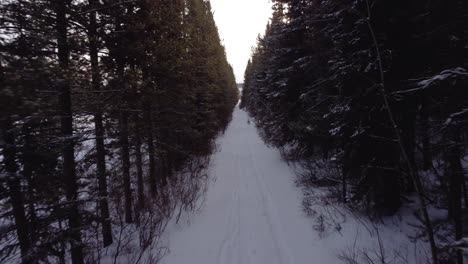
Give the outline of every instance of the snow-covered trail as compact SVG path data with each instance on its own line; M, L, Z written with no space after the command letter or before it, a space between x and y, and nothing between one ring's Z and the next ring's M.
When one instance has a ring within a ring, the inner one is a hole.
M278 151L267 147L259 137L253 124L247 124L248 117L245 112L237 108L234 114L233 120L223 138L219 140L221 151L215 154L210 173L214 180L208 190L206 203L200 213L192 216L189 224L171 225L168 231L170 253L163 259L164 264L276 264L337 263L336 253L327 248L326 242L320 240L312 227L313 221L305 216L301 209L301 192L294 184L294 176L285 162L281 160Z

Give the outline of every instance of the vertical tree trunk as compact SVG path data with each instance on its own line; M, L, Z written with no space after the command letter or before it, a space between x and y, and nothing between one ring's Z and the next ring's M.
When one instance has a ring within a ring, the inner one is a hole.
M343 163L341 170L342 178L342 195L343 203L347 203L347 180L349 174L350 176L351 172L351 168L350 164L352 164L351 157L351 152L350 147L347 147L347 143L344 148Z
M168 213L169 208L168 203L169 205L169 194L167 188L169 169L168 165L169 151L167 151L159 154L158 163L158 174L157 178L159 181L159 196L164 206L166 206L162 209L167 211L164 212ZM164 136L159 137L164 139Z
M133 222L132 213L132 195L131 190L130 167L129 147L128 132L128 118L126 110L120 110L120 140L121 148L122 170L123 181L125 204L125 220L128 224Z
M169 152L166 160L167 172L165 182L164 184L167 185L169 182L169 178L170 180L173 176L174 166L173 162L174 160L174 156L172 152Z
M56 0L56 18L57 40L59 65L63 72L63 79L59 84L59 98L61 121L61 125L62 135L64 139L62 152L63 162L63 169L66 192L66 198L70 205L68 216L69 227L71 242L71 256L73 264L80 264L84 263L81 234L81 218L77 201L77 192L78 188L76 176L74 154L74 147L75 143L73 137L73 122L70 87L68 77L69 59L70 53L68 45L67 30L68 23L67 18L67 8L68 1L60 0Z
M138 206L138 210L142 210L143 209L145 205L144 200L144 192L143 171L142 158L141 147L142 143L141 141L141 137L139 133L139 129L141 122L140 123L140 118L138 113L137 111L134 115L134 120L136 124L135 133L135 152L136 160L137 186Z
M426 114L421 114L420 120L421 124L421 137L422 145L423 165L423 169L426 170L430 169L432 166L432 157L430 149L429 125L428 122L429 122L428 118Z
M153 129L152 122L151 109L149 103L150 102L146 102L145 109L145 117L147 125L146 127L147 145L148 149L149 167L149 179L151 195L154 197L157 195L157 186L155 158L155 153L153 135Z
M465 209L468 210L468 192L465 178L463 178L463 191L464 195Z
M170 151L162 146L162 142L157 140L155 145L156 149L160 150L158 153L156 160L157 162L157 177L156 175L157 182L159 189L160 195L163 196L165 195L165 191L167 170L167 161ZM165 129L159 129L156 134L156 139L163 139L167 140L169 139L167 131L167 129L163 128Z
M413 111L413 110L404 113L401 112L397 113L401 116L404 116L404 118L401 118L400 127L401 132L403 141L406 148L407 157L409 158L413 168L417 168L416 153L416 124L417 118ZM403 109L411 109L411 106L404 106ZM415 189L411 187L411 192Z
M27 182L27 197L26 201L28 205L29 219L29 228L30 240L32 244L36 241L37 218L35 208L35 201L34 188L32 163L34 158L31 153L33 147L31 142L31 138L30 129L27 124L23 127L24 139L24 148L22 160L23 166L23 175Z
M113 242L111 222L108 203L107 176L105 160L104 132L102 116L101 112L95 114L94 119L95 125L96 147L96 159L97 171L99 195L99 203L100 215L102 227L103 243L104 247L110 246Z
M125 57L125 46L119 37L117 49L115 54L116 60L117 76L120 83L121 108L119 111L119 131L122 172L122 181L123 181L125 219L126 223L133 223L132 210L132 200L130 168L129 140L128 123L128 111L124 108L128 106L127 95L127 90L125 76L125 68L126 64ZM120 34L124 31L122 18L120 16L115 22L115 29L116 33Z
M15 159L16 153L15 138L12 132L12 124L11 120L5 120L3 138L5 144L4 149L4 162L7 175L7 181L16 229L18 239L22 258L22 263L29 263L30 258L28 254L31 246L26 215L25 211L23 194L21 188L21 182L18 174L17 173L17 167Z
M347 173L346 175L343 171L342 176L342 199L343 203L347 203Z
M454 221L455 231L455 240L458 241L462 239L463 235L462 207L462 190L464 182L464 173L463 168L461 162L461 152L457 144L459 142L457 132L452 135L452 141L453 145L449 147L448 152L446 156L446 163L448 167L446 172L449 174L447 178L449 179L449 195L448 199L449 203L449 218ZM457 264L463 264L463 257L462 252L458 249L457 256Z
M96 112L94 115L94 119L96 143L96 165L97 169L96 173L98 178L99 192L99 206L102 229L103 243L104 247L111 245L113 241L108 202L107 179L105 155L104 136L104 131L101 102L98 101ZM101 78L99 68L97 38L97 24L96 11L90 12L89 30L88 34L89 38L89 48L91 64L92 80L92 89L99 92L101 88L100 86ZM97 6L97 0L89 0L89 6L91 10L96 10Z
M170 171L169 166L169 155L170 155L169 151L161 154L160 161L160 165L159 163L161 173L160 174L160 184L162 188L165 188L167 185Z

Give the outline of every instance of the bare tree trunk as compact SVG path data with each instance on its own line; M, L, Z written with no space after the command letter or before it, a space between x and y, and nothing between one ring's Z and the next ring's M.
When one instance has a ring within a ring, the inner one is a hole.
M468 210L468 192L465 178L463 178L463 191L464 195L465 209Z
M430 169L432 166L432 157L430 147L430 143L428 118L426 114L421 114L420 120L421 124L422 149L423 159L423 169L426 170Z
M173 151L168 149L165 150L167 151L165 151L160 154L158 166L159 166L159 174L158 178L160 182L161 188L163 191L167 191L165 189L168 183L168 180L172 171L171 164L171 160L173 155ZM170 138L170 133L171 132L166 129L162 129L158 135L160 139L166 139L166 140ZM159 144L162 150L164 148L163 147L161 143ZM163 197L166 198L168 197Z
M126 223L133 223L132 212L132 195L131 190L130 167L129 147L128 132L128 119L126 110L120 110L120 140L121 148L122 170L123 181L125 204L125 219Z
M121 108L119 111L119 128L120 150L121 159L123 188L124 194L125 219L126 223L133 223L132 210L132 197L131 186L130 165L129 142L128 119L128 111L124 108L128 107L127 93L128 94L125 77L125 71L126 63L124 54L125 52L125 47L122 42L119 42L117 51L116 52L116 64L118 81L120 82L120 90ZM120 32L124 31L123 22L120 18L115 21L115 31Z
M458 241L462 239L463 235L462 207L462 190L464 182L464 173L463 168L461 162L461 152L457 144L459 142L459 138L457 132L453 131L448 141L452 141L452 146L449 146L447 151L446 158L446 163L449 182L449 195L448 199L449 205L449 218L454 222L455 230L455 240ZM463 264L463 254L459 249L457 252L457 264Z
M34 185L33 178L33 170L31 165L34 159L31 154L32 148L30 130L27 124L23 127L24 139L24 148L22 160L23 164L23 175L27 182L27 197L26 201L28 205L29 219L29 228L30 240L32 244L36 241L37 219L35 205Z
M142 143L141 141L141 137L139 133L139 128L141 123L140 120L139 113L135 113L134 116L134 120L136 124L135 135L135 150L136 162L137 184L138 208L139 211L143 209L145 205L144 200L144 192L143 171L142 158L141 147Z
M347 203L347 173L346 175L343 171L342 176L342 199L343 203Z
M94 119L96 143L96 162L99 194L99 206L102 229L103 243L104 247L111 245L113 241L108 202L107 179L105 155L104 134L104 130L102 112L101 102L98 100L96 112L94 115ZM100 86L101 78L99 68L97 38L97 24L96 11L90 12L89 33L88 31L89 40L89 44L92 78L92 89L99 92L101 88ZM97 9L97 0L89 0L89 6L92 11Z
M155 157L155 151L153 135L153 130L151 110L149 103L150 102L146 102L145 109L145 120L147 124L146 127L147 145L148 149L149 165L149 179L151 195L154 197L157 195L157 185Z
M81 218L77 201L77 194L78 188L76 176L74 154L74 149L75 141L73 138L73 123L72 108L70 88L68 77L69 72L69 59L70 53L68 45L68 39L67 32L68 28L67 13L67 8L68 1L56 0L56 18L57 40L59 65L64 75L59 84L60 94L59 99L61 119L61 125L62 135L64 139L62 152L63 162L63 169L66 192L66 198L70 205L68 216L69 228L71 240L71 258L73 264L80 264L84 263L81 233Z
M347 203L347 199L348 193L347 194L348 185L347 187L348 181L347 182L349 175L352 175L352 166L351 166L353 163L352 158L353 152L352 154L351 149L352 148L347 145L352 143L347 143L344 148L343 163L341 170L342 178L342 195L343 203Z
M160 172L160 176L159 176L161 188L167 187L166 186L168 182L168 179L170 171L169 166L169 152L166 152L161 154L159 161Z
M104 247L110 246L113 242L111 222L109 210L108 199L108 194L107 175L105 159L104 134L104 130L102 117L102 113L97 113L94 117L95 126L96 144L96 155L97 171L99 195L99 203L100 215L102 227L103 243Z
M22 262L25 264L30 262L29 252L31 245L28 229L28 225L25 211L23 194L21 188L21 181L17 172L17 167L15 159L16 153L15 138L12 132L12 121L8 118L4 125L3 140L5 144L3 153L4 157L5 170L7 174L7 180L13 213L18 240L21 252Z

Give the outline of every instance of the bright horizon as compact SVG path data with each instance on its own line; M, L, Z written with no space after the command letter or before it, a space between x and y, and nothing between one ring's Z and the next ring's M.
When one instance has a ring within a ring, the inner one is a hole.
M233 67L237 83L243 83L244 72L248 61L250 57L252 47L255 46L258 34L263 34L272 12L270 0L211 0L211 3L215 19L222 42L226 49L227 57L229 62Z

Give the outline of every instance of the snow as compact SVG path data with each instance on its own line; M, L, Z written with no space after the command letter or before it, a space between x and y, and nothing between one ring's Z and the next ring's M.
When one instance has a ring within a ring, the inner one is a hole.
M330 241L320 239L318 233L313 229L314 221L306 216L301 207L303 195L295 185L293 172L281 158L278 150L267 148L258 135L254 126L247 123L248 118L246 112L236 109L233 120L224 137L220 141L220 152L215 155L211 169L211 174L214 178L207 195L206 204L199 214L191 217L189 222L184 224L172 224L168 228L170 254L162 261L167 264L182 264L186 263L205 264L217 264L240 263L264 264L287 263L291 264L310 263L311 259L316 263L338 263L335 238Z
M275 149L268 149L258 136L254 126L247 124L247 114L236 108L233 120L225 135L220 141L220 152L215 155L211 169L213 181L208 192L205 206L198 215L192 216L189 223L168 226L170 254L162 261L167 264L177 264L192 263L197 264L250 263L254 264L269 263L306 263L313 259L321 263L333 263L334 256L323 254L323 248L316 239L317 235L312 229L310 220L305 216L300 207L302 196L294 184L292 172Z
M454 83L458 80L464 79L468 78L468 73L466 69L459 67L452 69L448 69L441 72L440 73L422 80L418 80L416 88L410 89L403 91L396 92L396 94L402 94L418 92L429 88L439 84L444 81L450 81Z
M431 78L419 82L418 85L424 89L427 88L433 84L447 79L450 78L464 77L468 77L468 73L467 72L464 68L458 67L454 69L443 70L440 74L431 77Z
M142 252L147 257L153 254L158 258L169 249L161 264L227 264L231 263L244 264L304 264L308 263L329 264L343 263L343 255L362 260L362 254L368 254L374 259L379 258L380 248L383 248L388 259L392 259L394 264L405 263L424 263L429 253L426 242L417 237L413 242L409 236L418 237L414 229L414 203L404 207L396 217L385 219L379 224L370 222L364 217L351 212L338 204L331 204L327 198L316 203L318 197L327 195L326 191L319 189L299 187L295 183L298 179L293 170L282 160L278 150L266 146L258 135L253 122L248 122L249 118L246 113L237 107L232 121L224 136L218 140L219 150L213 157L209 171L211 179L204 205L195 215L186 215L177 223L175 215L168 225L162 237L158 235L148 252ZM138 245L140 235L133 226L129 226L122 232L129 232L127 239ZM139 256L140 251L133 254L122 255L116 263L134 263L131 258ZM113 263L112 259L113 249L109 249L101 261L103 263ZM431 210L431 216L435 219L435 214L441 211ZM305 204L312 197L313 205ZM161 224L165 226L165 219Z
M253 122L248 122L248 115L237 107L232 122L223 137L218 141L220 151L214 155L210 169L211 181L204 205L199 212L178 223L172 221L168 226L166 231L169 253L161 262L165 264L227 264L231 263L246 264L294 264L317 263L330 264L343 263L339 256L344 254L353 255L360 260L362 253L377 259L381 245L387 258L395 258L393 263L423 263L420 259L425 257L423 242L411 242L407 236L409 223L385 221L384 225L374 224L342 208L334 213L342 218L332 220L340 225L325 234L316 230L319 217L304 213L303 201L304 197L303 191L295 183L296 176L291 168L282 160L278 151L265 145L258 135ZM396 254L409 262L398 262ZM317 212L325 210L329 212L330 208L318 208ZM404 214L412 214L412 209Z

